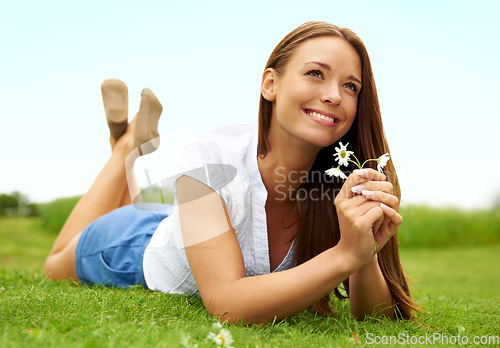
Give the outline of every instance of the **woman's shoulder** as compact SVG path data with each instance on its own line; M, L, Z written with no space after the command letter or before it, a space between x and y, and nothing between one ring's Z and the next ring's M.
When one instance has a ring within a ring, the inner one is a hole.
M205 176L213 172L223 174L224 180L216 180L216 182L226 182L231 181L238 173L242 175L245 171L247 159L247 155L252 148L256 147L257 125L249 123L235 123L213 129L203 134L185 147L178 158L176 169L178 173L185 175L191 176L204 183L207 183L199 178Z

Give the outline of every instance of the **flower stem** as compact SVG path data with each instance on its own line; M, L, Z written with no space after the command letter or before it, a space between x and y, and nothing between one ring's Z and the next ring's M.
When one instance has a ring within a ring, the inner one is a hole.
M361 167L362 169L366 163L370 161L378 161L378 159L369 159L364 162L363 163Z
M361 169L360 165L358 165L360 164L349 159L348 162L350 162L354 164L360 169Z
M354 153L350 155L353 157L355 157L353 158L357 161L355 162L354 162L350 160L349 161L357 165L360 170L362 167L359 160L358 159L354 154Z

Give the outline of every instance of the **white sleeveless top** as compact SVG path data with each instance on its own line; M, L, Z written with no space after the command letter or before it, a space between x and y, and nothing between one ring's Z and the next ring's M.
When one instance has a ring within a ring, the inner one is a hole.
M208 132L185 148L177 166L178 177L188 175L206 184L219 194L224 200L242 252L246 276L262 275L270 272L269 253L265 205L267 198L267 192L261 178L257 162L257 147L258 133L256 124L231 124ZM170 293L200 295L186 257L180 226L178 206L176 200L171 214L160 223L145 251L143 265L145 281L149 289ZM293 243L282 262L274 271L280 271L295 267Z

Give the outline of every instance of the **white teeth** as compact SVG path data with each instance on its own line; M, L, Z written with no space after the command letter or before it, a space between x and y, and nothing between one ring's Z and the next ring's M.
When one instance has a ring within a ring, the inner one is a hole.
M331 118L315 112L312 112L308 111L310 112L306 112L310 115L314 117L316 117L329 121L333 123L334 121L335 120Z

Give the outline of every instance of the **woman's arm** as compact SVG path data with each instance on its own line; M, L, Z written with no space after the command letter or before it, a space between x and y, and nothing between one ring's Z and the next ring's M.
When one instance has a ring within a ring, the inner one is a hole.
M371 169L357 174L353 181L346 181L341 194L337 197L336 204L342 234L355 223L356 216L352 214L352 210L359 209L365 205L377 204L384 213L383 218L375 222L372 228L373 232L373 252L378 252L385 243L380 245L380 241L386 241L394 235L403 219L398 213L399 201L397 197L393 195L393 185L385 180L385 176ZM367 264L350 276L349 281L349 297L352 314L359 320L364 319L365 315L384 315L390 318L395 318L394 300L379 266L376 253ZM363 186L358 186L353 190L354 184ZM354 195L354 191L362 195Z
M180 222L188 260L199 290L208 312L220 316L224 320L235 323L241 321L248 323L261 323L292 316L309 307L329 293L344 280L365 264L362 255L368 255L371 259L373 243L370 244L368 252L350 241L358 239L360 234L364 238L372 236L371 228L375 221L383 217L383 213L377 210L365 211L365 216L358 219L357 226L344 236L336 247L329 249L305 263L286 271L251 277L245 277L243 259L236 236L230 222L227 210L221 198L202 183L188 177L181 177L177 183L177 195L179 203Z
M233 323L241 321L252 324L271 322L275 319L280 320L294 315L309 307L327 294L345 279L353 272L351 266L343 261L342 253L337 248L332 248L303 264L285 271L250 277L245 277L241 255L235 255L240 251L234 232L230 231L208 241L186 248L190 266L197 283L200 293L209 313L220 316L221 320Z
M356 319L363 320L366 315L383 315L394 320L395 316L394 305L394 300L378 264L378 258L375 254L370 262L349 277L349 297L351 312Z

